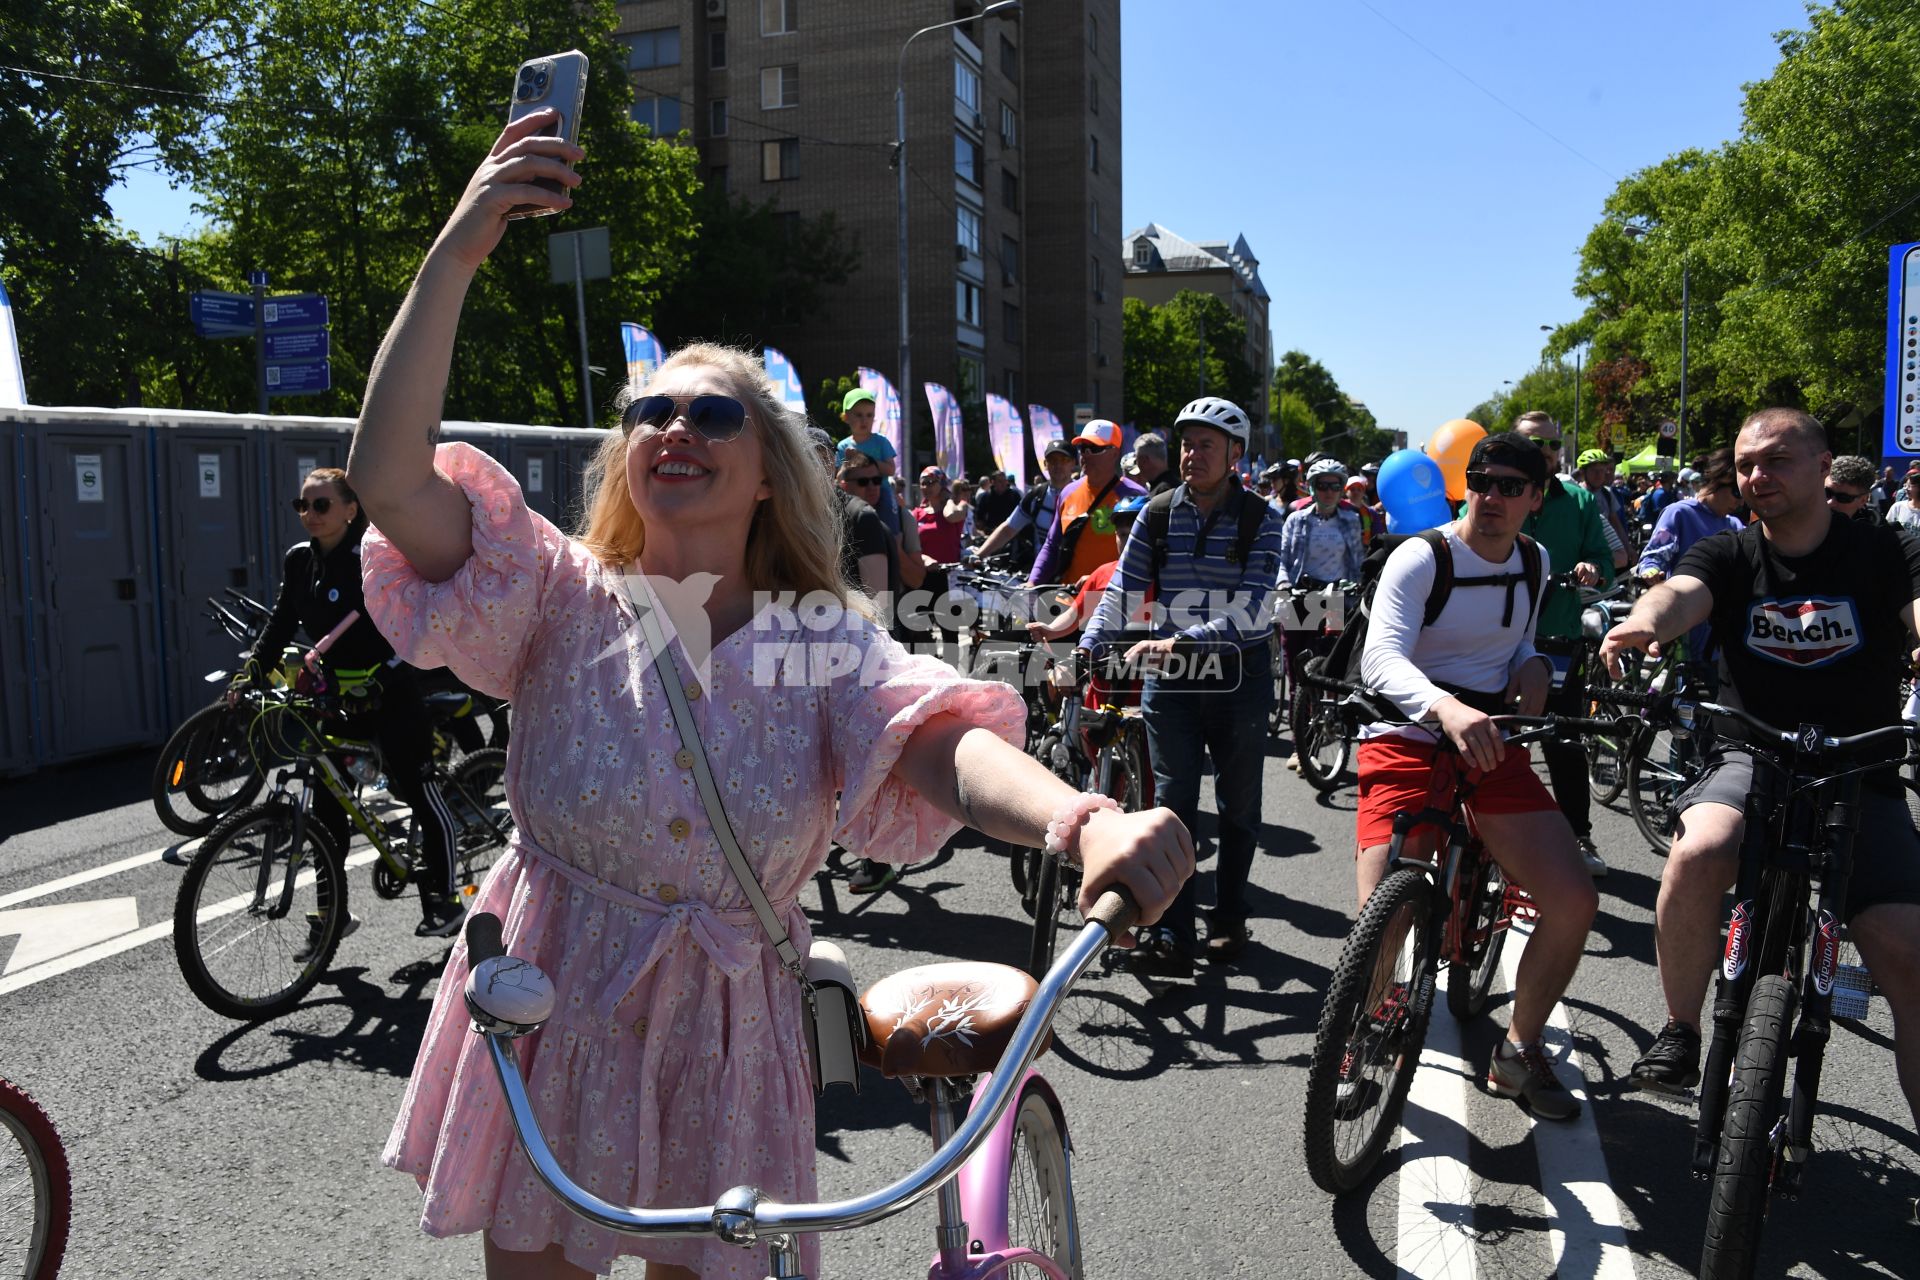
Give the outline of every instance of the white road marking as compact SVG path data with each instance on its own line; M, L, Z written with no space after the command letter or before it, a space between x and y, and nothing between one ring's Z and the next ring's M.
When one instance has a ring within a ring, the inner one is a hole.
M0 937L19 935L19 940L2 973L18 972L97 942L138 929L137 900L131 896L0 911Z
M134 855L106 864L0 896L0 910L160 861L167 849L161 848ZM199 846L199 840L194 839L177 846L183 856L189 855Z
M1472 1178L1469 1164L1468 1087L1473 1070L1464 1059L1460 1025L1445 1008L1446 971L1441 972L1425 1044L1403 1111L1397 1145L1403 1152L1418 1146L1418 1154L1403 1160L1398 1176L1399 1196L1396 1261L1399 1276L1430 1280L1473 1280L1478 1275L1474 1247Z
M159 939L172 937L173 923L170 915L166 920L53 958L15 973L10 970L0 978L0 997L39 982L112 957ZM251 893L243 893L202 909L198 918L204 921L240 911L252 898ZM351 869L373 862L378 855L372 848L364 848L346 859L346 868ZM311 879L311 871L304 874Z
M1571 1122L1530 1122L1539 1169L1539 1185L1550 1226L1549 1243L1555 1274L1591 1280L1633 1280L1635 1273L1622 1207L1612 1188L1584 1079L1584 1065L1573 1045L1570 1022L1564 1004L1555 1004L1542 1039L1554 1063L1555 1074L1581 1104L1581 1114ZM1501 965L1510 991L1532 927L1523 925L1509 930Z

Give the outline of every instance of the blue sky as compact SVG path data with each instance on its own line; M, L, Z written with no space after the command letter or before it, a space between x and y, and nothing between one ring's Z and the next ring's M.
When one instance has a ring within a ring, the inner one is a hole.
M1617 179L1688 146L1712 147L1738 133L1743 83L1766 77L1777 61L1776 30L1805 26L1800 0L1612 0L1603 6L1410 0L1122 0L1124 231L1154 220L1195 241L1247 236L1271 295L1275 354L1298 347L1318 359L1386 425L1421 439L1436 425L1465 411L1538 359L1542 323L1559 324L1578 312L1571 290L1576 251ZM143 172L113 197L120 218L148 239L192 227L191 194Z

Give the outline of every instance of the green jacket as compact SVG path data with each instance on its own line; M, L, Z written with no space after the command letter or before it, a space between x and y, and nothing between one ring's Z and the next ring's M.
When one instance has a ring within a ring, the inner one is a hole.
M1613 582L1612 553L1606 541L1601 514L1594 497L1578 484L1565 484L1559 476L1551 476L1540 511L1530 516L1523 530L1546 550L1553 574L1569 573L1575 564L1588 561L1599 568L1603 587ZM1570 588L1551 591L1541 610L1537 631L1540 636L1568 639L1579 637L1581 608L1578 590ZM1460 514L1465 514L1465 503L1460 504Z

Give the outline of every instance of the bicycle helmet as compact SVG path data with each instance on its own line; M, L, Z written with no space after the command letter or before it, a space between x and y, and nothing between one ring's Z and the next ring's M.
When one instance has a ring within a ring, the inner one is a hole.
M1191 424L1210 426L1221 431L1244 446L1250 442L1250 425L1248 417L1238 405L1219 397L1203 396L1188 403L1176 417L1175 428Z
M1123 517L1130 518L1135 517L1146 508L1148 501L1147 496L1136 494L1121 499L1112 507L1111 514L1117 518Z
M1261 472L1260 479L1269 483L1278 484L1290 472L1282 464L1276 463L1267 467Z
M1336 459L1323 457L1308 467L1306 478L1310 484L1318 477L1328 475L1344 480L1348 474L1344 465Z

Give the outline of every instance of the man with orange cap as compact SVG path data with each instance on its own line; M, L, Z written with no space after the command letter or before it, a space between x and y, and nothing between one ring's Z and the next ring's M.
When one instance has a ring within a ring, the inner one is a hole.
M1048 529L1029 578L1030 584L1077 583L1099 566L1117 559L1121 550L1111 509L1125 497L1145 494L1144 487L1120 474L1121 428L1111 420L1095 420L1086 424L1073 439L1084 473L1062 491L1054 521Z

